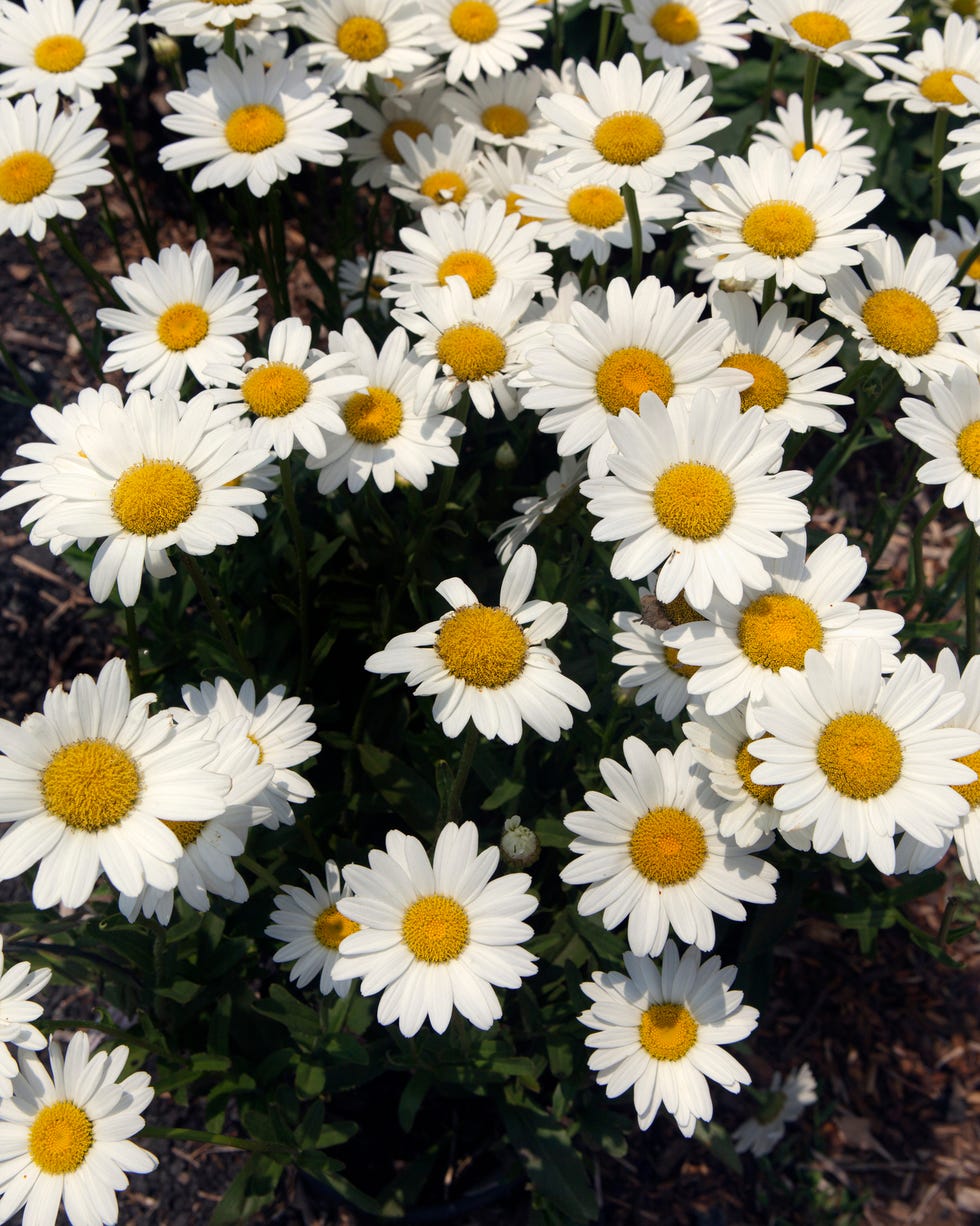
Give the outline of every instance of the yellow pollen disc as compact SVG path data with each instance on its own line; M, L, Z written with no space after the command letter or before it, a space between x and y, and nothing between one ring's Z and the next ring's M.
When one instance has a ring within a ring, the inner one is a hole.
M617 416L624 407L638 413L640 398L644 392L654 391L665 403L674 392L674 380L669 363L648 349L631 346L614 351L602 361L596 375L596 396L609 414Z
M117 824L130 812L140 793L140 776L137 766L130 756L120 747L101 738L76 741L57 750L41 774L40 785L42 798L47 811L70 827L88 832L95 832Z
M419 192L440 205L452 202L459 205L469 192L466 182L457 172L443 169L435 171L426 177L420 185ZM444 195L448 192L449 196Z
M360 930L359 924L340 913L336 905L331 905L320 912L315 921L313 931L316 940L327 949L336 950L346 937Z
M980 420L974 420L966 425L959 433L957 437L957 451L964 468L974 477L980 477Z
M454 34L462 40L473 44L485 42L495 34L499 27L499 18L494 8L483 0L462 0L453 7L449 16L449 24Z
M191 846L198 838L205 827L206 823L198 821L177 821L161 819L163 824L175 834L183 849Z
M619 165L638 165L659 153L664 146L665 135L660 124L646 113L632 111L622 111L603 119L596 128L592 138L593 146L605 161Z
M953 82L953 76L962 76L974 79L972 74L959 69L944 69L931 72L920 82L919 87L920 92L927 100L936 104L961 105L967 102L967 98Z
M676 674L685 678L691 678L698 670L698 666L688 665L682 664L679 659L679 650L668 646L665 650L665 660L669 668Z
M86 58L86 48L84 43L73 35L54 35L41 40L36 44L34 52L34 61L37 68L50 73L65 73L75 68Z
M975 18L977 15L977 5L976 0L952 0L950 7L953 12L962 17L968 17Z
M744 654L752 663L775 672L785 666L802 670L806 651L812 648L820 651L823 644L823 632L819 619L811 606L801 598L787 593L772 593L759 596L744 609L738 625L738 640Z
M417 959L430 963L445 963L458 957L469 941L469 921L465 908L455 900L439 894L432 894L418 899L407 908L402 919L402 935L406 945Z
M825 50L852 37L848 24L833 14L815 10L802 13L792 19L789 23L801 38Z
M807 150L805 142L802 139L793 145L791 152L794 160L799 161ZM826 148L818 143L814 143L811 148L819 152L822 156L826 156L827 152Z
M661 476L652 494L652 501L655 513L661 524L677 536L696 541L711 539L721 534L730 521L735 509L734 491L728 478L721 470L709 465L689 461L679 463L667 469Z
M516 107L505 104L495 104L484 109L481 118L484 128L491 133L509 139L527 134L529 126L528 118L525 112Z
M353 16L344 21L337 30L336 41L338 49L352 60L363 62L372 60L383 54L389 44L386 30L382 23L373 18L362 16Z
M811 248L817 236L816 225L810 213L800 205L784 200L776 200L754 206L746 216L742 224L742 239L751 247L773 258L795 258Z
M708 857L707 844L701 824L687 812L671 807L659 807L641 816L634 827L629 846L631 860L634 866L643 877L662 888L687 882L697 875Z
M762 785L754 782L751 777L754 769L761 764L762 760L757 758L748 751L748 745L751 739L746 739L740 745L736 755L734 765L743 787L747 793L760 802L772 806L777 789L776 785Z
M9 204L27 203L47 191L55 178L55 166L48 157L35 151L27 150L10 155L0 163L0 199Z
M173 530L188 519L194 512L200 496L200 486L191 472L182 465L171 461L144 460L126 470L117 481L111 492L111 509L122 527L135 535L151 537Z
M248 373L241 384L242 397L251 412L261 417L276 418L288 415L306 403L310 392L311 384L307 375L297 367L283 362L271 362Z
M250 0L203 0L201 2L217 4L223 6L238 7L250 2Z
M660 5L653 13L650 20L652 28L660 39L672 45L682 45L693 41L699 36L700 28L697 18L690 8L682 4L675 3L669 2Z
M61 1176L73 1172L81 1166L94 1141L94 1126L86 1112L72 1102L63 1100L41 1108L36 1115L28 1133L28 1150L30 1157L39 1169L47 1175Z
M684 1005L671 1003L651 1004L641 1016L639 1027L640 1043L653 1060L674 1062L683 1058L696 1043L698 1032L698 1023Z
M464 323L448 329L441 336L437 345L437 355L440 361L451 368L456 378L462 381L474 381L499 372L507 361L507 348L501 337L490 328L474 323Z
M520 218L518 229L531 222L541 221L543 219L522 213L520 207L520 203L523 199L519 193L513 191L508 193L504 198L505 202L505 214L510 215L517 214Z
M883 795L891 789L900 777L903 758L900 742L892 729L876 715L865 713L848 713L831 720L822 730L816 748L817 763L834 789L848 798L864 800Z
M703 615L694 610L682 593L671 601L661 606L664 614L673 626L704 620Z
M580 188L571 193L567 201L567 210L571 219L577 223L598 230L607 228L620 222L625 215L625 204L619 192L609 187L597 185Z
M862 318L872 337L879 345L910 357L921 356L931 351L940 337L937 317L931 308L917 295L900 288L879 290L869 296L862 309Z
M471 250L462 250L451 253L438 266L437 275L440 286L445 286L450 276L461 276L466 282L474 298L482 297L492 289L498 277L493 263L484 253Z
M965 275L975 280L980 280L980 255L966 267ZM962 252L958 261L958 268L963 269L970 254L971 249L967 249Z
M369 386L366 392L356 393L349 398L344 407L342 413L347 430L358 442L374 445L382 444L398 434L403 420L402 400L388 389Z
M978 773L978 780L972 783L959 785L953 785L955 790L966 799L972 810L980 804L980 751L979 751L956 760Z
M225 123L225 137L229 146L236 152L255 154L279 144L285 139L287 128L285 118L279 110L265 103L246 105L236 108Z
M251 742L257 747L258 751L257 765L261 765L265 759L264 750L260 740L250 733L246 735L248 740Z
M435 645L436 652L451 675L474 687L495 689L512 683L523 672L528 646L522 628L504 608L472 605L457 609L442 623Z
M409 118L394 120L386 127L379 139L380 147L387 158L394 164L403 164L403 158L395 146L394 137L397 132L404 132L414 143L421 134L431 135L430 130L423 122Z
M182 352L199 344L208 335L210 322L207 312L199 305L187 302L181 302L171 306L162 313L157 322L157 337L166 348L176 352Z
M720 365L724 368L732 368L744 371L752 375L753 383L740 393L742 412L756 405L760 405L767 412L780 406L786 399L789 389L789 380L784 370L776 363L766 356L752 353L736 353L724 359Z

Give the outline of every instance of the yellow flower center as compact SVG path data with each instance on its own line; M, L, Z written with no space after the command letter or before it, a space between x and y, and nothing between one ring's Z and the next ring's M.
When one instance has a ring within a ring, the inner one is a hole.
M443 895L433 894L416 899L405 911L402 922L402 935L406 945L418 960L430 963L444 963L456 959L467 945L469 938L469 922L467 913L459 902Z
M751 754L747 749L751 739L745 738L739 747L734 762L735 768L743 787L748 794L761 803L773 806L777 785L762 785L754 782L751 777L754 769L761 764L761 760Z
M481 118L484 128L492 133L509 139L527 134L529 126L528 118L525 112L518 108L507 104L495 104L484 109Z
M464 179L457 172L445 169L435 171L427 176L420 185L419 192L440 205L450 202L460 204L469 191Z
M697 18L690 8L682 4L667 2L659 6L653 13L650 20L652 28L660 39L672 45L682 45L695 40L699 36L700 28Z
M921 356L931 351L939 339L938 319L932 309L917 295L898 287L872 293L862 307L862 318L873 339L881 346L910 357Z
M372 60L383 54L389 44L385 26L374 18L362 16L353 16L344 21L337 30L336 41L338 49L352 60L363 62Z
M190 518L196 508L200 494L200 486L191 472L182 465L171 461L145 460L128 468L116 482L111 493L111 509L122 527L135 535L151 537L171 531Z
M640 396L652 390L665 404L674 392L674 381L670 364L653 351L641 347L629 346L612 352L603 360L596 374L596 396L609 414L617 416L624 407L638 413Z
M817 763L834 789L848 798L863 800L883 795L891 789L900 777L903 759L901 745L893 730L876 715L867 713L848 713L831 720L823 729L817 743Z
M481 252L470 250L462 250L451 253L440 263L437 273L439 284L445 286L449 276L461 276L466 282L474 298L482 297L492 289L498 277L492 260Z
M742 239L751 247L773 258L795 258L812 247L817 235L816 225L810 213L800 205L784 200L776 200L754 206L747 214L742 225Z
M791 152L794 160L799 161L807 150L805 142L801 140L793 144ZM818 143L814 143L811 148L819 152L822 156L826 156L827 152L826 148Z
M959 433L957 437L957 450L959 458L964 467L972 476L980 478L980 420L974 420L966 425Z
M279 144L285 139L287 128L285 118L279 110L265 103L243 105L232 112L225 124L225 136L228 144L235 152L255 154Z
M35 151L27 150L10 155L0 163L0 198L9 205L26 203L47 191L55 178L55 166L48 157Z
M316 918L313 929L314 936L319 943L327 949L336 950L347 936L360 930L359 924L340 913L336 905L327 906Z
M740 393L742 413L759 404L767 412L780 406L786 399L789 389L789 380L784 370L776 363L764 355L752 353L736 353L724 359L720 365L724 368L732 368L744 371L752 375L753 383Z
M161 343L171 351L180 352L196 346L208 335L210 322L207 312L199 305L188 302L180 302L169 307L160 316L157 323L157 336Z
M250 411L259 417L276 418L288 415L306 403L311 386L308 376L299 368L283 362L270 362L249 372L241 383L241 394Z
M752 663L775 672L785 666L802 670L806 651L812 648L820 650L823 644L823 632L819 619L811 606L802 598L786 593L771 593L758 596L743 610L738 627L738 640L744 654Z
M682 592L671 601L666 603L661 606L664 614L673 626L704 620L706 619L690 605Z
M980 280L980 256L974 258L972 262L967 266L966 262L971 252L972 248L964 250L960 255L958 262L959 269L967 268L964 275L975 280Z
M36 44L34 52L34 61L37 68L50 73L65 73L75 68L86 58L86 48L84 42L72 35L54 35L42 39Z
M625 204L619 192L609 187L600 185L591 185L573 190L567 201L567 210L571 219L577 223L598 230L605 229L620 222L625 214Z
M492 38L499 28L499 18L494 8L483 0L461 0L452 9L449 18L449 24L454 34L463 41L474 44L484 42Z
M472 605L456 609L442 624L434 647L447 671L453 676L474 687L494 689L508 685L520 675L524 668L528 645L522 628L504 608Z
M250 0L201 0L205 3L217 4L223 6L228 6L237 7L250 2ZM236 27L239 23L236 20Z
M966 799L972 810L980 804L980 750L974 753L956 760L978 773L978 780L971 783L959 785L953 785L955 790Z
M56 751L42 773L40 780L41 794L46 810L70 827L88 832L95 832L117 824L130 812L139 795L141 782L138 768L132 758L120 747L102 738L80 740L64 746Z
M659 153L664 146L665 135L660 124L647 114L635 111L622 111L603 119L596 128L592 140L593 146L603 159L610 163L618 165L638 165Z
M679 650L671 647L665 647L665 660L669 668L676 674L685 678L691 678L698 670L698 666L682 664L679 658Z
M349 398L343 408L342 414L348 433L359 442L374 445L385 443L399 433L403 420L402 400L387 388L369 386L366 392L356 393Z
M961 105L967 102L967 98L953 82L954 75L974 79L972 74L959 69L943 69L928 73L919 84L920 93L929 101L936 104Z
M651 1004L640 1017L639 1034L641 1045L653 1060L674 1062L683 1058L696 1043L699 1025L685 1006L673 1003Z
M161 819L164 825L174 833L183 849L194 844L207 824L200 821L178 821Z
M851 32L847 23L831 13L814 10L797 15L789 23L801 38L819 47L826 49L851 38Z
M673 465L661 475L652 494L652 501L655 513L661 524L676 536L697 541L710 539L720 535L731 520L735 507L734 490L727 476L720 469L701 463L689 461Z
M414 143L421 134L431 135L430 130L424 123L412 118L397 119L388 124L379 139L380 148L391 163L396 164L402 164L404 160L395 145L394 137L397 132L404 132Z
M474 381L499 372L507 361L507 348L502 338L490 328L474 323L463 323L447 329L441 336L437 345L437 355L440 361L451 368L455 377L461 381Z
M40 1108L28 1132L28 1152L35 1165L48 1176L61 1176L76 1171L83 1163L94 1142L94 1126L89 1116L73 1102L63 1100Z
M977 17L977 0L952 0L950 7L953 12L962 17L969 17L973 18Z
M708 856L706 839L701 824L687 812L673 807L661 807L649 811L638 819L630 839L630 857L635 868L644 878L660 887L668 887L686 882L698 875Z
M524 198L516 191L511 191L504 197L505 203L505 214L510 215L517 214L520 218L518 229L531 222L541 221L542 219L522 212L520 206Z

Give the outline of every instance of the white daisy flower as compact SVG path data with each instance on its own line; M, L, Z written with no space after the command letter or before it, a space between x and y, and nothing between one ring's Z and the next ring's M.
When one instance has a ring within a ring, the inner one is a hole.
M326 66L334 89L363 90L370 76L385 78L411 73L432 63L433 55L426 49L431 42L431 18L410 0L303 0L296 24L308 34L312 41L302 47L299 57L305 64Z
M781 1073L775 1073L758 1112L733 1130L732 1140L737 1153L751 1152L757 1159L772 1152L785 1134L787 1124L797 1121L806 1109L817 1101L816 1081L808 1064L804 1064L789 1073L784 1081Z
M939 170L960 168L962 177L959 191L962 196L975 195L980 189L980 120L976 120L952 132L948 139L960 147L947 153L939 162ZM955 86L965 99L973 111L980 111L980 84L962 75L956 78Z
M715 592L736 604L745 589L765 590L771 581L762 559L786 557L788 546L778 534L802 528L809 518L805 505L791 497L810 485L810 475L797 471L775 472L783 455L778 436L766 428L764 411L757 406L743 413L735 391L702 389L689 402L676 396L665 405L651 392L641 396L638 413L620 414L609 426L619 453L609 457L611 474L582 484L592 513L600 519L591 532L595 539L620 541L610 565L613 578L641 579L660 568L655 595L666 603L682 592L695 608L705 608Z
M188 255L176 243L161 251L157 262L148 258L128 267L128 277L112 277L113 289L129 309L103 308L95 312L102 326L127 334L109 343L109 356L103 366L106 371L121 369L133 375L126 387L130 392L147 386L153 396L165 390L178 391L189 369L201 386L212 385L206 370L211 364L233 364L244 358L245 348L232 334L252 331L257 325L256 301L266 291L254 288L258 276L239 277L238 270L228 269L215 283L213 262L204 240L198 240Z
M476 157L473 191L478 194L488 203L500 199L504 200L507 214L517 216L521 227L539 220L531 216L525 216L519 207L518 187L527 181L534 171L542 156L541 150L521 149L511 146L499 152L487 147Z
M744 371L721 370L721 345L729 330L724 321L700 319L707 300L690 294L677 298L673 290L652 276L644 279L633 293L624 277L611 281L604 301L590 308L584 303L571 304L571 323L552 325L547 334L548 348L530 348L522 384L529 387L522 400L527 409L546 410L538 425L543 432L558 435L558 455L574 455L589 447L589 473L592 478L606 475L615 446L612 429L626 408L636 414L642 395L653 391L663 402L674 396L687 400L700 388L743 388L750 379Z
M519 63L527 59L530 52L541 47L544 41L537 32L547 26L549 14L534 0L433 0L427 9L432 43L450 54L445 69L447 83L453 86L462 76L472 82L481 72L490 78L514 71Z
M883 73L873 57L882 52L895 51L895 38L903 36L908 19L905 15L893 16L902 0L878 0L872 5L863 0L750 0L749 28L773 38L787 40L792 48L810 53L834 69L846 64L876 79L881 79Z
M281 60L287 55L289 35L285 28L290 16L285 13L279 17L255 16L243 21L236 21L234 35L235 49L240 58L250 55L258 57L266 64ZM209 57L224 51L224 28L208 25L193 34L193 47L202 49ZM189 29L180 29L181 34L189 35L194 28L192 23Z
M140 19L142 23L155 25L177 37L215 27L221 30L228 25L247 22L254 18L261 18L276 22L290 21L295 7L294 0L150 0L147 8Z
M593 1003L578 1019L593 1032L584 1041L591 1050L589 1065L611 1099L631 1088L640 1129L648 1130L662 1105L672 1114L683 1136L690 1137L698 1120L711 1120L713 1109L708 1087L708 1078L734 1094L751 1081L748 1072L722 1047L746 1039L757 1026L758 1010L742 1004L742 993L729 990L737 972L735 966L722 967L717 955L702 963L696 949L688 948L681 959L673 941L667 942L660 969L650 958L624 954L626 973L597 971L581 989Z
M961 673L953 653L948 647L939 652L935 673L943 678L947 690L962 694L964 698L964 705L954 718L954 726L980 733L980 656L970 657ZM980 782L954 785L954 789L967 801L969 809L952 832L965 876L972 881L980 880ZM930 867L941 859L946 847L936 848L922 848L928 855L921 868ZM960 759L961 763L980 774L980 753L972 753ZM901 842L905 843L909 836L905 835ZM919 871L917 867L910 867L910 871ZM900 842L899 857L903 851Z
M90 106L94 100L94 91L116 79L115 70L135 49L126 41L130 28L138 18L116 0L83 0L77 11L70 0L23 0L23 6L9 2L0 9L0 64L5 68L0 74L0 92L4 97L31 92L38 103L59 94L82 106Z
M215 743L179 732L166 711L152 716L147 712L156 695L146 693L131 699L124 661L114 658L103 667L98 678L77 675L68 694L60 685L46 694L42 714L32 714L19 726L0 720L0 820L13 824L0 843L0 879L9 880L40 861L33 889L35 907L78 907L87 901L101 871L120 892L137 894L147 882L168 889L176 883L180 844L161 819L205 821L222 813L230 779L209 768L219 749Z
M934 238L921 235L906 263L897 239L883 234L863 251L863 272L868 283L866 287L851 269L843 268L828 277L827 288L830 297L821 303L822 312L846 325L858 340L861 359L880 359L896 369L909 390L917 390L927 378L949 380L959 365L980 374L980 354L958 342L954 334L975 333L980 325L980 313L959 308L959 289L952 282L957 270L953 257L936 255Z
M355 260L340 260L337 266L337 285L346 317L365 309L378 313L385 318L390 314L390 302L383 298L381 292L388 284L388 265L382 252L375 252L372 260L365 256L357 256Z
M338 947L346 937L359 931L362 926L339 912L338 902L351 896L350 885L342 886L340 872L335 861L326 860L323 881L303 869L310 890L286 884L275 898L270 926L265 929L265 935L285 943L273 955L274 962L294 962L288 977L300 990L317 978L319 990L325 997L335 991L339 997L346 997L350 989L350 979L334 980L333 973L340 956Z
M459 461L451 441L465 431L463 423L444 414L445 405L438 403L434 395L435 365L423 363L409 353L409 337L403 328L392 329L379 353L359 323L348 318L342 332L330 333L329 349L351 355L354 367L365 387L347 398L341 408L342 435L331 438L323 456L308 456L307 466L318 471L318 490L326 494L346 483L355 494L372 478L381 492L390 493L398 477L423 490L436 466L455 467Z
M628 38L639 47L647 60L661 61L665 67L678 67L694 72L703 72L707 64L719 64L729 68L737 68L739 55L748 48L748 26L735 20L746 11L745 0L691 0L687 3L679 3L674 0L635 0L631 12L624 12L623 23Z
M516 501L513 508L519 515L502 523L491 533L491 539L501 537L495 548L496 556L501 565L508 565L518 548L562 502L576 491L586 473L586 461L567 456L561 463L559 470L546 476L544 494L521 498Z
M271 829L295 823L291 805L303 803L314 796L314 788L293 768L319 753L321 746L308 738L316 731L315 724L308 722L313 710L312 704L302 704L298 697L286 697L285 685L276 685L257 701L254 683L247 679L237 693L231 683L219 676L214 683L203 682L199 688L185 685L180 692L185 705L195 719L208 718L218 727L237 724L243 717L246 738L258 749L258 764L273 766L272 780L250 801L252 825L261 824ZM180 725L183 718L176 708L171 713Z
M980 0L932 0L933 6L938 17L945 18L954 12L963 18L971 18L975 20L980 20Z
M841 108L815 108L813 112L813 148L824 155L839 154L839 176L867 176L874 168L876 152L873 146L856 144L867 132L867 128L853 128L853 121ZM786 106L776 106L776 120L761 120L753 129L752 142L769 149L782 148L798 161L806 151L802 97L798 94L791 94L787 99Z
M535 958L522 947L534 932L524 920L537 907L537 900L526 891L532 880L526 873L509 873L490 882L500 859L495 846L478 853L478 832L474 822L447 824L439 834L431 864L419 839L392 830L386 835L386 852L371 851L369 868L349 864L343 874L353 896L338 900L339 912L362 927L345 939L333 975L335 981L361 976L361 993L367 997L382 991L377 1016L382 1026L397 1021L404 1037L415 1035L427 1017L437 1034L446 1031L454 1008L479 1029L488 1030L503 1012L493 987L515 988L536 971Z
M957 230L954 231L943 226L940 221L930 220L931 233L936 243L936 255L952 255L957 263L957 268L962 271L961 283L962 288L972 286L974 291L973 306L980 304L980 255L976 256L963 272L968 257L980 241L980 225L974 224L961 215L957 217Z
M98 105L75 107L61 113L56 93L39 105L30 93L13 104L0 97L0 235L8 231L18 238L26 234L37 243L44 237L49 220L60 216L79 221L86 213L80 197L91 187L111 182L112 174L106 167L108 146L105 129L90 127L99 115Z
M890 107L899 102L911 113L932 113L943 110L960 117L976 113L977 105L971 102L956 84L956 78L964 76L975 82L980 78L980 44L976 22L952 13L947 18L942 33L932 28L926 28L923 33L921 50L909 51L903 59L882 55L877 58L878 65L896 74L896 79L874 84L865 91L865 98L871 102L888 101Z
M728 182L691 181L691 190L707 210L688 213L688 219L707 240L694 254L723 261L725 277L760 279L775 277L778 288L797 286L810 294L825 290L825 277L845 265L861 263L860 247L879 238L880 231L854 228L885 196L881 189L862 192L860 177L840 178L836 156L808 150L796 163L784 150L750 146L746 159L735 157L719 158Z
M12 1083L18 1072L17 1061L10 1048L38 1051L47 1046L47 1039L30 1023L43 1014L43 1006L31 999L48 985L52 973L50 969L33 970L29 962L23 960L4 970L3 939L0 935L0 1102L12 1094Z
M530 599L537 567L535 550L527 544L518 549L505 573L497 606L483 605L459 577L443 581L435 590L450 604L453 611L413 632L395 636L382 651L373 654L365 663L366 670L385 676L402 672L418 696L435 695L433 715L447 736L456 737L471 719L482 735L516 745L526 724L546 739L554 741L574 722L570 708L586 712L591 704L582 688L561 674L559 660L542 643L561 629L568 615L565 604Z
M354 122L364 134L349 136L345 161L358 164L351 181L355 187L365 183L374 188L387 187L393 166L402 164L404 158L395 145L394 135L401 131L413 143L420 135L432 136L439 124L447 124L451 118L443 103L443 88L383 98L378 109L360 97L344 97L344 104L350 111Z
M544 89L541 70L533 67L524 70L486 78L478 76L471 84L459 83L444 95L444 103L456 122L471 127L480 143L495 146L513 145L539 149L547 148L552 130L538 111L536 104Z
M808 650L821 651L833 660L845 642L860 641L876 659L876 648L881 654L881 672L892 672L897 665L898 634L905 622L899 614L879 609L863 609L847 600L863 581L868 566L858 545L849 545L842 534L831 535L807 557L805 533L783 535L788 551L785 557L768 562L772 585L760 595L746 594L735 604L716 597L703 609L704 619L666 632L665 643L678 650L681 663L697 667L697 673L689 682L689 693L703 698L708 715L719 715L748 699L748 728L755 736L762 732L754 716L754 705L766 702L771 681L788 669L802 670Z
M447 124L439 124L430 137L425 131L414 135L402 129L395 128L392 139L401 160L391 168L389 186L392 195L409 203L419 211L433 204L464 206L475 186L474 144L476 136L471 128L461 128L455 131Z
M298 447L321 459L328 453L328 436L344 433L338 401L353 392L362 391L366 385L363 375L351 370L352 354L342 352L327 354L311 347L312 329L295 316L275 324L268 341L268 357L253 358L242 367L216 365L209 368L209 377L231 386L208 393L213 402L251 413L252 445L285 459Z
M577 835L568 848L577 857L560 872L566 884L589 886L578 901L578 912L588 916L602 910L603 925L611 931L628 919L628 941L633 954L660 954L671 930L684 942L709 951L716 941L714 914L741 922L747 917L742 901L766 904L775 901L776 868L720 836L718 825L720 803L707 784L706 773L694 759L688 742L682 742L674 754L665 748L655 752L636 737L628 737L623 746L627 769L611 758L600 761L600 772L613 797L589 791L585 798L590 810L565 815L564 824Z
M789 316L785 303L776 303L759 319L755 304L748 294L717 292L711 299L713 315L725 319L732 331L722 344L722 367L743 370L752 376L752 384L739 392L743 409L758 405L766 410L768 424L800 432L816 427L836 433L845 430L845 419L833 407L852 403L851 398L826 389L845 377L842 367L827 365L841 347L843 339L835 336L825 337L827 321L817 321L804 327L804 320Z
M700 620L702 615L692 608L681 594L666 605L659 603L651 588L640 587L640 614L624 610L613 615L613 622L620 633L613 635L613 643L624 649L611 658L613 663L627 668L618 681L622 689L635 689L635 702L638 707L653 700L655 713L664 721L670 722L683 710L689 699L688 681L697 669L680 663L676 649L664 647L663 632L673 626Z
M118 1220L117 1192L128 1187L127 1172L145 1174L157 1168L158 1158L129 1139L144 1126L142 1113L154 1097L148 1073L139 1071L120 1080L130 1054L126 1046L91 1053L88 1036L80 1031L72 1037L64 1056L60 1044L52 1039L47 1050L51 1075L32 1051L21 1055L11 1098L0 1099L0 1135L2 1139L4 1184L0 1198L0 1220L6 1221L23 1208L24 1220L39 1226L53 1226L62 1206L72 1226L105 1226Z
M787 669L770 683L767 705L758 705L754 712L768 736L750 743L748 750L763 763L752 772L753 782L777 786L773 803L780 812L780 830L808 830L816 853L828 852L842 839L847 856L856 863L866 855L883 874L895 872L895 832L903 829L928 846L940 846L970 808L967 800L949 785L975 783L976 772L958 760L980 749L980 734L947 726L964 704L963 694L943 691L945 683L914 656L905 657L890 678L882 679L877 654L862 643L845 643L833 659L818 651L808 651L803 671Z
M637 191L656 192L664 179L697 166L713 154L709 147L693 143L729 125L730 120L722 116L700 119L711 104L711 95L702 92L711 77L701 75L685 85L681 68L658 71L645 78L638 58L629 52L616 64L606 60L597 72L583 61L577 68L578 87L576 95L559 94L539 99L539 110L557 129L552 138L559 148L546 155L538 167L559 176L569 171L590 176L614 188L628 184Z

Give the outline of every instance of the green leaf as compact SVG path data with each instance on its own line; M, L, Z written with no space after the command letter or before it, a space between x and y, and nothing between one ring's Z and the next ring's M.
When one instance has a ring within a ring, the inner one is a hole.
M524 785L516 779L505 778L501 783L497 785L481 806L481 810L490 811L500 808L521 794Z
M418 1111L432 1083L432 1078L427 1072L419 1071L412 1076L403 1089L398 1106L398 1117L399 1123L404 1132L410 1133L412 1129Z
M265 1154L252 1154L242 1170L229 1187L210 1220L212 1226L240 1226L244 1223L250 1221L274 1200L278 1183L284 1168L279 1161Z
M593 1221L598 1211L590 1179L582 1159L573 1146L566 1130L544 1112L529 1105L501 1104L500 1109L508 1141L517 1152L535 1189L561 1216L565 1222L586 1223Z

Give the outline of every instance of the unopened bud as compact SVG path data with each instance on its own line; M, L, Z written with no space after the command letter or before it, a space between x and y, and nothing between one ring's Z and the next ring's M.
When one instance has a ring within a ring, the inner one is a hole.
M157 63L165 67L179 63L181 56L181 48L177 41L165 33L159 33L148 38L148 44Z
M500 846L502 856L509 867L520 869L529 867L537 861L540 855L541 845L535 833L529 828L522 824L519 816L514 815L506 820Z
M497 470L502 471L506 471L511 470L516 467L517 462L517 458L513 448L508 441L504 441L498 448L494 457L494 465Z

